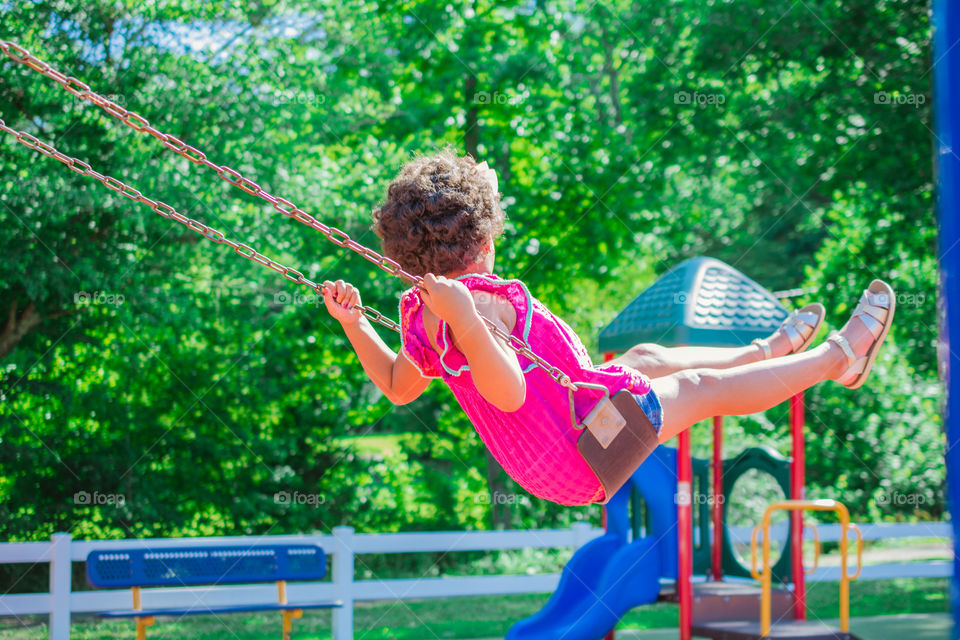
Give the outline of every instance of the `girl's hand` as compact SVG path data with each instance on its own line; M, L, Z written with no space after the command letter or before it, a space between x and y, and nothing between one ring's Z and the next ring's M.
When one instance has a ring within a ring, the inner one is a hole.
M346 325L358 322L362 315L355 307L360 304L360 296L356 287L341 280L335 282L325 281L323 293L324 302L329 313L342 324Z
M460 281L428 273L423 278L424 288L420 290L423 301L432 312L447 323L456 326L461 322L472 317L476 314L476 308L473 296L468 288Z

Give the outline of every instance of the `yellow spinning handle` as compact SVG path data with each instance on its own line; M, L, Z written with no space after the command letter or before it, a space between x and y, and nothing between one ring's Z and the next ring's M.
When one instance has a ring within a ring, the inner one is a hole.
M850 523L848 510L844 505L833 500L806 501L802 500L786 500L771 504L765 511L761 523L753 531L751 538L751 575L762 583L761 615L761 632L763 636L769 636L771 627L771 607L772 573L770 558L770 530L772 514L778 510L791 511L832 511L837 513L841 527L841 534L839 542L841 561L840 592L839 610L840 618L840 631L849 632L849 582L856 579L861 573L863 540L861 532L855 525ZM847 558L849 547L848 535L852 531L857 535L857 570L853 575L849 575ZM812 526L814 542L814 566L804 573L812 573L818 566L820 551L820 541L816 528ZM757 554L758 534L762 531L763 535L762 548L762 573L757 570Z

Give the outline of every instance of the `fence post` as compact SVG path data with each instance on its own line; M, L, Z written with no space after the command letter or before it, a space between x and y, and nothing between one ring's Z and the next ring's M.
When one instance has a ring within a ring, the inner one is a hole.
M335 546L332 570L332 577L336 598L342 602L342 607L334 608L332 613L333 621L332 640L353 640L354 634L353 624L354 602L353 584L354 580L354 561L353 542L354 528L345 526L333 528L332 533L335 538Z
M68 533L54 533L51 537L50 582L49 586L50 598L50 612L49 616L50 640L69 640L71 619L71 546L72 536Z
M571 526L573 537L573 545L575 551L580 548L589 541L592 527L588 522L578 521Z

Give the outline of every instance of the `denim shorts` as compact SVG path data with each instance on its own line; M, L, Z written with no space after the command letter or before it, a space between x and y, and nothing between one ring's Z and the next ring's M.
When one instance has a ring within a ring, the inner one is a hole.
M654 391L651 389L645 394L633 394L633 396L642 410L650 421L658 435L663 427L663 409L660 400Z

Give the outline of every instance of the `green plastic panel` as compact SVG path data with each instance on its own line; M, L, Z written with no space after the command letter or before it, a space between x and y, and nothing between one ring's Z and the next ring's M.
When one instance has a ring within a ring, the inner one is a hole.
M723 510L724 534L722 542L722 566L724 575L744 577L751 577L750 570L740 562L734 552L729 531L729 522L727 514L731 494L738 479L745 473L754 469L767 474L779 485L786 497L790 497L790 460L770 450L755 447L746 449L735 457L723 461L723 491L724 497ZM785 550L772 568L773 580L789 584L791 577L791 560L792 532L789 532L785 544Z
M599 350L603 352L622 352L639 343L650 342L666 346L688 345L709 346L744 346L754 339L765 337L775 330L787 315L787 311L771 293L733 267L717 259L698 257L683 262L668 271L630 303L599 335Z

